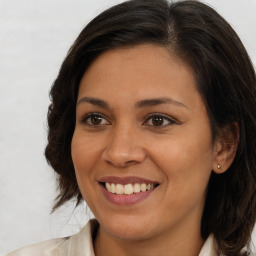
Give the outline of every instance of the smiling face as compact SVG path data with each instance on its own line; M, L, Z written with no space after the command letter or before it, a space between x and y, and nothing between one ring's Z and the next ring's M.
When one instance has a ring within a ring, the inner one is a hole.
M80 190L86 202L100 223L100 227L106 234L117 238L137 240L172 234L186 235L189 230L200 234L200 225L205 199L207 186L213 166L217 165L211 131L206 109L202 99L196 88L195 78L193 72L185 63L171 56L169 51L162 47L150 45L142 45L126 49L113 50L102 54L93 62L82 78L79 89L76 113L76 124L72 142L72 157Z

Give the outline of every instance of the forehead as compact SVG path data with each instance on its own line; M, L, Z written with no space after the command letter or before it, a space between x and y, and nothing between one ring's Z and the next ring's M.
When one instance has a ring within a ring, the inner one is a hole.
M82 96L98 96L110 100L114 99L114 95L118 94L120 99L128 95L133 95L133 99L140 100L144 98L161 97L168 95L175 98L180 101L187 95L189 99L189 94L198 94L195 79L194 73L188 65L173 55L167 48L154 45L140 45L134 47L111 50L100 55L88 68L82 78L80 85L78 98Z

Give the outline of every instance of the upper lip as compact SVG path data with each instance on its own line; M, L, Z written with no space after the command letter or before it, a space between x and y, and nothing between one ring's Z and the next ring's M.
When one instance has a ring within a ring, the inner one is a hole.
M151 180L146 179L144 178L133 176L122 177L116 176L106 176L99 179L98 182L102 183L109 182L107 183L122 184L122 185L129 184L133 184L137 183L142 184L142 183L149 184L159 184L159 182Z

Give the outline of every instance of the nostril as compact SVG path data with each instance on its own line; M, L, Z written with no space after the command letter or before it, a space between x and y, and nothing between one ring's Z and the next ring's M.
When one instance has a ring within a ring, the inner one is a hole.
M131 160L127 161L120 161L120 158L119 160L115 159L105 159L105 162L110 165L113 165L119 168L125 168L130 166L136 164L140 163L140 161Z
M127 161L123 164L127 165L134 164L138 163L138 162L134 160L129 160L131 161Z
M134 140L130 139L130 141L126 139L125 141L121 141L114 138L114 140L110 141L108 146L106 147L102 153L102 158L104 161L109 163L117 167L126 167L130 165L139 163L143 162L146 156L146 152L145 151L141 145L135 143Z

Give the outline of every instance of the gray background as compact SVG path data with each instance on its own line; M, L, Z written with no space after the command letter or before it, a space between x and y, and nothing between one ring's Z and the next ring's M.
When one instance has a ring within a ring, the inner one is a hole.
M0 0L0 252L5 253L18 247L59 236L69 235L79 230L92 215L84 204L74 211L72 202L50 216L50 212L53 200L56 195L55 178L52 170L47 166L43 153L46 142L46 115L49 102L48 96L49 88L56 77L61 63L68 49L86 23L96 15L114 3L123 2L115 0L97 0L93 1L85 0ZM256 61L256 0L208 0L207 2L217 9L233 26L243 41L255 65ZM256 236L254 232L254 239L256 242Z

